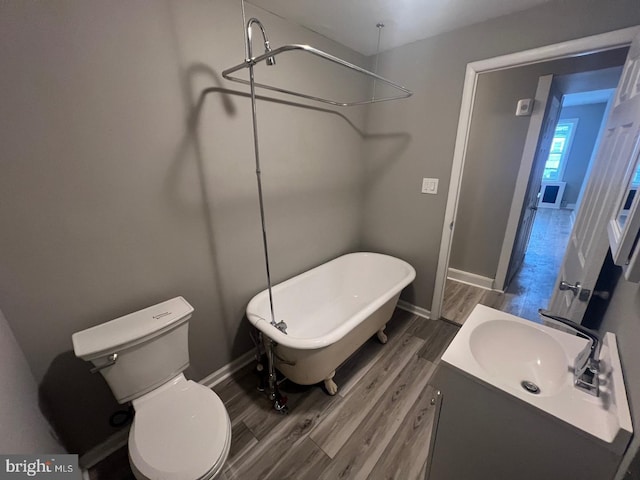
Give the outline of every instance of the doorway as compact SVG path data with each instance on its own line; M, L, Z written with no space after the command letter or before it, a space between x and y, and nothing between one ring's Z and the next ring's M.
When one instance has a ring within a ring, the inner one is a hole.
M504 288L504 299L500 310L534 321L538 321L537 308L546 308L553 293L576 213L580 206L581 194L588 180L591 162L596 155L608 115L615 88L571 92L571 85L582 81L582 77L587 77L586 85L598 85L587 81L592 72L573 75L565 84L569 91L563 95L562 109L557 123L550 153L544 161L542 181L535 218L523 261L518 269L508 280ZM611 77L610 82L618 82L621 69L615 68L615 77Z
M495 244L504 238L504 225L498 225L494 222L486 222L478 227L488 230L493 230L493 234L497 236L492 240L494 252L488 251L487 255L479 255L473 251L477 244L480 237L469 232L469 226L476 222L476 227L483 222L479 218L477 206L483 199L477 195L473 196L474 207L471 211L472 220L465 225L461 225L464 217L460 215L464 213L465 205L464 195L469 192L469 181L482 184L480 188L485 190L485 192L494 197L494 203L488 202L488 206L485 210L495 217L499 214L505 216L504 194L499 202L495 201L501 190L505 190L504 185L501 186L499 181L494 178L488 180L482 178L482 174L475 174L478 172L469 173L469 169L470 163L469 156L474 154L474 135L473 126L472 124L467 136L465 167L465 171L461 185L459 202L456 206L458 210L456 218L456 235L461 232L467 232L463 237L461 242L463 245L462 253L463 261L465 255L477 264L475 265L479 268L474 272L471 268L471 273L461 278L457 275L461 270L464 275L464 270L457 268L459 258L456 258L456 239L454 238L451 243L451 260L446 277L452 278L459 283L454 290L454 295L460 298L464 299L465 303L474 302L487 304L494 307L499 308L504 304L509 303L511 304L505 308L515 308L514 313L521 316L526 316L521 309L522 305L528 304L533 306L535 311L541 307L547 307L546 302L541 302L530 295L531 291L523 295L516 294L518 290L522 291L523 285L522 278L516 280L511 289L507 289L506 294L504 292L504 285L496 285L495 262L492 273L489 268L488 274L484 274L482 270L482 262L487 260L493 253L495 261L495 256L499 255L499 248L495 249ZM626 54L626 48L621 51L616 53L610 52L610 57L608 61L602 53L583 57L582 60L586 60L585 67L582 72L576 65L576 58L566 59L564 68L561 66L559 70L562 74L562 80L566 86L571 79L574 85L580 84L581 92L575 92L565 89L567 98L575 93L585 93L587 90L585 83L588 78L598 74L602 77L604 72L616 65L623 65ZM545 251L553 250L555 256L561 259L564 248L558 246L555 242L556 239L562 244L562 238L555 238L561 236L561 232L565 232L570 229L570 220L571 212L576 210L579 205L579 198L581 195L581 187L574 184L567 192L568 196L558 204L559 208L554 212L546 210L541 214L539 219L542 223L535 227L539 230L543 227L549 227L555 224L552 228L556 229L554 234L554 246L546 238L546 248L543 244L542 250ZM480 152L483 155L487 156L486 145L501 142L508 144L515 137L519 135L517 131L511 129L511 125L516 123L520 120L512 117L506 120L509 124L509 130L505 129L501 130L502 135L500 136L484 140L484 146L485 150ZM475 89L476 96L473 100L474 116L478 107L482 108L483 100L479 98L477 94L482 90L482 75L477 75ZM434 304L433 313L440 312L443 317L450 319L452 307L450 302L445 302L440 310L434 299ZM471 293L463 290L470 286L479 287L479 292ZM444 297L453 292L449 284L441 290L445 293ZM497 105L490 106L495 111L499 111L502 107L499 102L505 100L500 98ZM506 90L504 87L498 88L493 84L493 89L501 92L501 98ZM599 105L602 120L602 111L605 108L602 100L596 100ZM574 97L568 104L568 106L575 107L578 103ZM544 69L549 67L549 65L537 64L537 67ZM511 75L517 77L521 74L513 69ZM486 122L486 116L483 120L483 128L492 121ZM544 243L545 233L538 233L537 235L542 238ZM552 274L551 285L555 280L555 276L557 271ZM618 69L615 84L617 82L621 69ZM589 152L586 156L586 164L591 157ZM511 101L507 99L507 107L503 108L510 108ZM536 66L521 67L535 70ZM526 265L525 263L522 272L527 273ZM584 161L585 155L584 151L580 154ZM513 185L509 194L513 197ZM522 148L522 138L519 139L520 143L519 147ZM582 78L578 78L576 74L583 74ZM556 65L557 61L546 63ZM506 168L513 168L513 164L506 166ZM562 217L569 221L567 228L567 222L562 220ZM540 262L530 262L539 266ZM464 308L456 307L460 312ZM492 169L485 168L485 173ZM496 170L494 170L492 175L496 176ZM583 101L583 105L587 105L587 101ZM585 173L583 168L583 178L585 178ZM538 279L533 282L538 285ZM528 257L535 257L533 253ZM462 291L460 285L465 286ZM537 268L538 272L543 268ZM455 275L449 275L453 271ZM591 148L595 147L592 142ZM541 246L537 246L539 251ZM510 174L514 175L513 170ZM512 115L513 111L508 113ZM470 192L473 193L473 187ZM464 184L466 179L467 185ZM501 212L497 211L502 208ZM464 314L464 310L460 313ZM474 192L477 193L478 189Z

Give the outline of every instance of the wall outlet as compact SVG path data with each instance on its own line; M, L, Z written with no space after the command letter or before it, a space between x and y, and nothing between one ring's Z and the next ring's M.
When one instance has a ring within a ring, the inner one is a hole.
M423 178L422 183L421 193L432 194L437 194L438 189L438 185L439 179L437 178Z

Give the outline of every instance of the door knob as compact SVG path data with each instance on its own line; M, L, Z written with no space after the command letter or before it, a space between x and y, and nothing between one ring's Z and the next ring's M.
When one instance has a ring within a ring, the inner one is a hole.
M572 291L574 295L578 294L581 288L581 286L580 282L576 282L575 286L571 284L563 280L562 280L559 285L559 290L563 291L567 291L568 290Z
M587 302L590 298L591 294L591 290L583 288L579 281L573 285L563 280L560 283L558 288L562 291L571 291L575 297L576 295L580 301Z

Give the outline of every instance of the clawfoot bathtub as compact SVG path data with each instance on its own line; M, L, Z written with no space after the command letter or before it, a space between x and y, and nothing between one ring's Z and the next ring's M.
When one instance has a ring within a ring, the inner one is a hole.
M268 294L266 290L258 294L249 302L246 312L251 323L275 343L276 367L294 383L309 385L324 381L327 392L333 396L339 389L332 379L337 368L370 337L376 334L381 343L386 343L387 339L384 329L394 310L402 289L412 282L415 277L415 269L405 261L386 255L371 253L354 253L341 256L272 287L275 321L285 321L287 328L286 334L271 325Z

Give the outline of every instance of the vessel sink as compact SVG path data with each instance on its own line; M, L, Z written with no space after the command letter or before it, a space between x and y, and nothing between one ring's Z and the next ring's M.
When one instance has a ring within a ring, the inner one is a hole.
M523 382L529 382L529 389L541 395L551 395L564 386L567 375L567 358L561 343L550 334L537 328L533 322L527 324L501 319L496 319L482 323L472 331L469 337L469 347L476 362L492 377L515 388L521 387Z
M542 414L554 417L604 442L609 450L620 453L625 450L632 433L631 420L615 335L608 333L603 337L600 360L600 394L596 397L574 386L573 369L576 356L588 345L588 340L550 326L517 317L482 305L477 305L443 355L442 363L453 368L489 388L498 390L539 410Z

